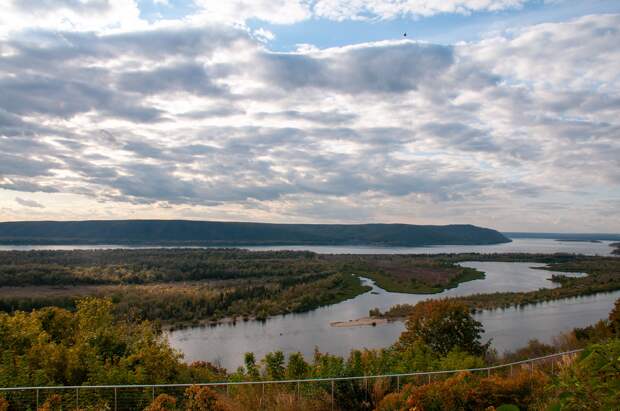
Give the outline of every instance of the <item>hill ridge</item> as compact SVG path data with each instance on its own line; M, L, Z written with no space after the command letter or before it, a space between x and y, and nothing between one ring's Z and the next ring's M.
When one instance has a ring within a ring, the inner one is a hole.
M374 245L397 246L447 245L495 244L511 241L496 230L465 224L435 225L415 225L399 223L335 224L301 224L183 220L133 219L129 220L36 221L0 222L0 244L91 244L196 245L230 246L239 245Z

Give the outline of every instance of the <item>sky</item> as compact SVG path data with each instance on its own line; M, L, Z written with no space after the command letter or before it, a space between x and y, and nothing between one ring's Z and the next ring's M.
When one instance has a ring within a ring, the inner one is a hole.
M306 223L350 223L473 224L507 231L620 232L620 1L597 0L226 0L0 0L0 221L112 219L180 219Z

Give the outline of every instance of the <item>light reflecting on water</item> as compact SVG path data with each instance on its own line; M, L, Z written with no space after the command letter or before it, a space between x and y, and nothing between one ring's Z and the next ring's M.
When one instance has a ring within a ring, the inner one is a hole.
M338 254L428 254L451 253L507 253L511 252L528 253L554 253L559 252L592 255L610 255L613 248L609 247L610 241L604 241L595 243L589 242L563 242L550 239L515 239L509 243L492 245L442 246L418 247L386 247L364 246L272 246L238 247L251 250L307 250L319 253ZM102 249L115 249L124 248L133 249L156 248L177 248L175 247L140 246L117 245L0 245L0 251L17 250L25 251L30 250L79 250ZM209 247L187 247L191 248L211 248Z
M281 350L287 353L299 351L309 358L317 346L321 351L346 356L352 348L378 348L388 346L396 340L404 328L402 321L375 327L334 328L329 325L331 321L344 321L367 316L370 309L377 307L384 310L396 304L408 303L414 304L425 299L501 291L527 291L556 286L548 280L553 272L529 268L541 264L529 263L482 262L467 262L462 265L486 271L486 278L461 284L455 288L435 295L421 295L387 292L377 287L369 280L364 281L373 286L373 290L353 299L305 313L274 317L264 322L252 321L227 324L215 327L200 327L174 331L168 336L171 344L185 353L186 361L205 360L216 362L229 369L233 370L242 363L244 352L252 351L260 358L270 351ZM493 345L500 352L524 345L529 339L536 338L546 341L561 332L588 325L607 316L615 300L620 296L619 292L564 300L525 307L488 311L475 315L485 326L485 338L493 338Z

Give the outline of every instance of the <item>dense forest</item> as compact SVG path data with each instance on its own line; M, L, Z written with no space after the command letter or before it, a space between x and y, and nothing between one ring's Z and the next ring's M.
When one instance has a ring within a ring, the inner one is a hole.
M620 400L620 299L607 319L584 329L577 329L558 337L551 346L533 340L520 350L498 357L481 338L483 330L464 303L452 300L436 300L419 303L410 314L405 331L391 347L374 350L353 350L347 358L316 351L310 360L295 352L286 357L281 351L275 351L258 360L251 352L246 354L243 368L228 371L204 362L185 364L180 354L170 348L160 332L151 322L115 316L112 300L87 298L78 302L75 313L57 308L46 308L28 313L0 314L0 385L4 387L32 386L187 383L254 381L362 376L421 371L466 369L518 360L566 350L585 347L581 354L562 358L552 364L547 362L480 374L466 372L436 375L431 379L413 377L369 379L291 384L234 386L227 389L201 386L112 390L81 389L79 393L80 410L250 410L379 410L546 410L619 409ZM76 410L77 396L74 390L42 390L36 397L32 391L7 391L0 393L0 410L34 409L37 405L39 410Z
M358 225L336 224L281 224L171 220L118 220L116 221L70 221L62 222L46 221L10 222L0 223L0 244L131 244L210 245L214 246L295 244L332 245L374 245L395 246L495 244L511 241L495 230L469 225L449 225L443 226L396 224L362 224Z
M467 279L473 270L458 266L455 262L440 260L426 256L384 255L321 255L309 252L275 251L251 251L236 249L116 249L112 250L68 251L14 251L0 252L0 310L10 312L16 310L28 310L50 306L75 309L77 300L86 296L111 297L116 311L121 315L130 311L144 319L159 320L178 326L204 321L212 321L238 317L242 319L255 318L262 319L272 315L305 311L351 298L369 289L360 283L358 274L377 279L380 283L407 284L407 292L437 292Z
M358 276L371 278L389 292L434 293L456 286L461 282L484 277L484 273L457 265L463 261L495 261L536 262L552 270L562 272L585 272L587 276L577 278L555 274L551 279L561 287L519 293L509 292L461 297L473 309L501 308L620 289L620 259L613 257L583 256L568 254L474 254L404 255L326 255L303 251L252 251L237 249L178 249L136 249L49 251L0 251L0 311L10 312L54 306L74 310L78 299L90 296L111 298L118 316L129 313L142 319L163 321L164 325L177 327L205 322L228 320L263 319L274 315L306 311L354 297L370 289L361 284ZM410 306L397 306L386 312L372 314L390 318L406 316Z

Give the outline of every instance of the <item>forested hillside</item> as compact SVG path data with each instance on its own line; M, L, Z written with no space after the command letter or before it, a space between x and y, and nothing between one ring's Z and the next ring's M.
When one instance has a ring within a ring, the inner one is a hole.
M332 225L324 224L279 224L174 220L119 220L117 221L72 221L62 222L46 221L12 222L0 223L0 244L105 244L240 245L310 244L319 245L383 245L396 246L493 244L511 241L495 230L468 225L448 225L444 226L393 224Z

